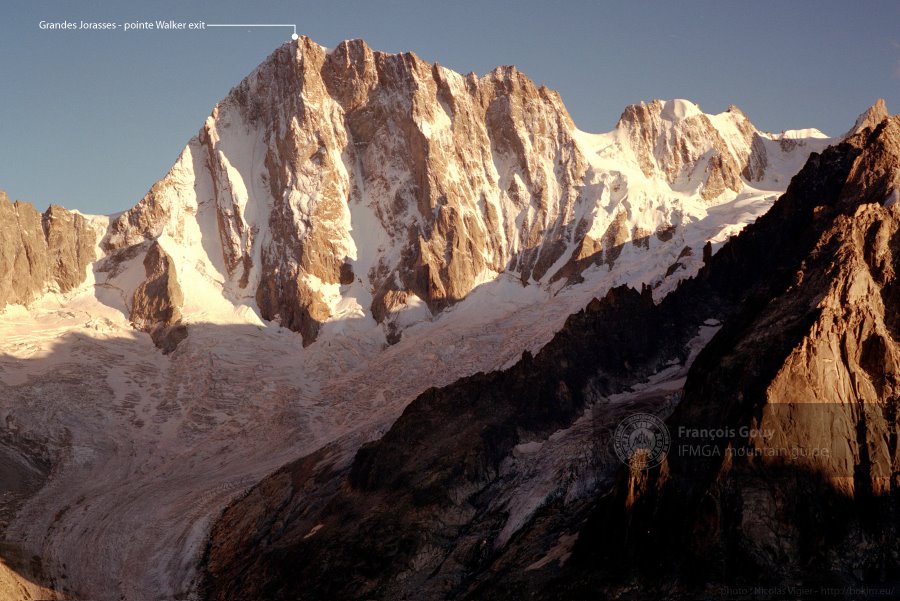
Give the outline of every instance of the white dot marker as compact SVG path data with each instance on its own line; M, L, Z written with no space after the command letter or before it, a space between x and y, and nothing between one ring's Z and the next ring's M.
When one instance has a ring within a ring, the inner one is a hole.
M294 33L291 35L291 39L293 40L297 40L299 37L300 36L296 33Z

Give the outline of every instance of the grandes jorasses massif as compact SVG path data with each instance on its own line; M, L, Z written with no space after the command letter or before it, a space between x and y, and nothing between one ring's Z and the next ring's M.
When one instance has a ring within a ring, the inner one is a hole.
M132 209L108 218L52 209L45 213L0 198L0 286L6 307L0 321L0 455L6 487L0 511L0 590L26 598L292 598L298 595L454 598L484 592L551 596L570 569L571 593L624 585L591 568L593 553L605 553L589 526L618 511L597 501L620 479L617 460L603 460L594 434L636 410L668 416L712 351L753 298L775 294L803 270L802 259L837 213L810 200L845 172L815 165L859 161L852 182L890 198L892 163L884 160L886 107L878 102L842 137L830 138L815 130L760 132L736 106L713 115L682 99L627 106L613 131L596 135L577 130L558 96L510 67L467 77L408 54L381 54L354 40L328 50L304 38L280 48L218 104L172 168ZM786 201L774 202L809 158L810 164ZM847 138L842 150L815 154Z

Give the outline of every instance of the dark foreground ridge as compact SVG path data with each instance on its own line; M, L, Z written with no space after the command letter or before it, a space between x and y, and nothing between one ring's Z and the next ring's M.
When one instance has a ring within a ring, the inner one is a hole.
M898 350L900 319L896 274L900 267L900 208L881 204L891 195L900 163L900 119L894 116L811 158L772 210L713 255L701 272L655 306L649 294L618 287L574 316L545 348L505 371L472 376L443 389L431 389L414 401L386 434L349 458L327 448L275 472L226 510L214 526L204 562L203 593L207 599L457 599L732 598L742 585L807 586L815 599L824 587L855 587L895 582L900 547L896 530ZM668 457L653 470L628 470L607 453L605 432L635 410L667 415L667 395L631 395L628 404L608 400L658 372L689 367L680 402L666 420L673 439ZM689 434L702 428L728 433L705 443L719 454L691 456L680 450L697 442ZM829 449L835 454L799 460L752 452L764 448ZM704 323L724 325L690 365L689 344ZM746 435L748 429L773 432L763 443ZM530 490L538 500L523 510Z

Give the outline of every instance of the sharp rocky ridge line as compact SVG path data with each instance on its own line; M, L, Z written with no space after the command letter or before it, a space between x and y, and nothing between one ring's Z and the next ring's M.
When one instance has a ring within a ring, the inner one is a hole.
M201 295L217 294L233 306L243 305L302 334L309 345L327 321L355 319L379 325L388 341L394 343L408 326L428 319L463 299L479 285L507 274L525 285L559 286L584 279L584 273L608 272L621 258L643 252L652 267L631 275L631 284L658 287L658 296L700 267L700 249L710 239L717 245L764 211L811 151L822 149L830 140L812 129L774 135L758 131L735 106L720 115L706 115L688 100L660 101L627 107L613 133L594 135L577 130L557 93L538 86L513 67L501 67L481 77L459 74L413 55L373 52L362 40L346 41L330 52L306 38L281 47L222 101L167 175L133 208L113 220L102 244L111 263L130 256L134 245L155 239L174 260L179 281L200 282L196 290L185 290L185 304L205 305Z
M900 580L897 522L897 415L900 345L900 299L897 275L900 270L900 211L896 202L900 178L900 118L894 116L866 125L844 143L812 159L793 182L776 217L804 226L798 237L807 249L799 263L772 278L773 287L741 308L737 315L699 355L683 388L683 399L668 420L673 446L695 444L693 431L726 432L706 439L715 452L698 455L670 453L661 464L640 475L622 473L611 494L597 504L574 554L579 557L568 575L572 593L592 589L613 596L640 580L647 589L704 598L721 585L777 586L794 582L809 590L863 587L892 591ZM674 561L661 563L642 554L652 536L652 544L665 556L678 549ZM590 573L587 565L604 566Z

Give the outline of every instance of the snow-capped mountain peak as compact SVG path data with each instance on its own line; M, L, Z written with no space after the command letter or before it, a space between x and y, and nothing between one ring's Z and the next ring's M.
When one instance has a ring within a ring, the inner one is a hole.
M329 51L305 38L280 48L218 104L198 136L191 140L171 172L133 209L114 220L104 244L114 263L133 245L157 239L175 259L179 279L197 283L196 296L186 289L184 317L190 319L191 305L208 313L209 301L191 298L218 290L223 310L243 305L302 334L308 345L331 320L354 317L393 341L410 325L429 319L466 298L474 288L506 274L527 285L546 286L583 279L584 270L607 271L632 247L658 256L655 271L631 278L637 283L660 287L673 265L676 280L698 268L701 247L761 212L812 150L823 148L828 140L804 137L788 145L756 129L738 109L706 116L695 103L680 99L637 104L626 108L613 133L593 136L577 130L557 93L533 83L514 67L501 67L481 77L464 76L409 54L373 52L362 40L348 41ZM689 226L706 220L710 208L740 199L741 214L692 236Z

